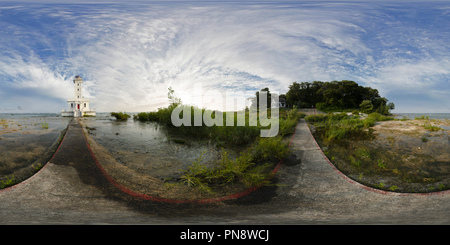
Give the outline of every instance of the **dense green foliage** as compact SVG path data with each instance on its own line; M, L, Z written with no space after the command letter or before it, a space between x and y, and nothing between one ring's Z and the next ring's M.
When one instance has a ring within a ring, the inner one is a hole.
M367 87L360 86L354 81L343 80L341 81L323 82L319 81L315 81L311 83L307 82L298 83L296 82L289 86L289 90L286 94L286 98L289 105L296 105L302 108L310 108L314 107L325 112L360 109L367 113L377 112L383 115L389 114L389 110L395 109L394 103L386 103L389 101L385 98L380 96L378 90Z
M123 112L112 112L111 115L112 116L116 117L116 119L121 120L126 120L131 117L130 115Z

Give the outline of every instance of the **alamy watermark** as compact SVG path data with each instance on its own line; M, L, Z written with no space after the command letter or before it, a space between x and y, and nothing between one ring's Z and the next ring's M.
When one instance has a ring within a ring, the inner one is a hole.
M202 110L193 110L193 123L191 122L192 116L191 106L181 105L177 106L172 112L171 117L172 124L177 127L182 125L187 126L202 126L203 124L207 126L245 126L246 122L245 110L236 110L237 105L244 105L249 108L248 121L248 126L257 126L259 118L259 124L265 128L260 130L260 137L273 137L277 135L279 130L279 98L277 92L270 92L260 91L258 98L254 98L251 107L248 98L250 93L242 91L226 91L225 94L215 91L208 91L203 94L203 88L201 83L195 83L194 87L193 102L200 108L207 108L202 113ZM207 102L205 107L205 95L214 100ZM226 113L225 125L223 111L232 112L237 111L237 113ZM218 108L223 108L223 110L208 110L207 107ZM234 115L237 114L235 120Z

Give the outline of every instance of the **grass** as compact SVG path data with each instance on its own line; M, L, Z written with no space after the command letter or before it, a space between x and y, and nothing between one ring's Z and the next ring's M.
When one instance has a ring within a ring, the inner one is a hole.
M420 117L415 117L415 120L425 120L424 124L422 126L426 129L433 132L433 131L437 131L442 130L442 128L437 126L432 125L431 121L432 122L436 122L436 120L434 119L429 120L429 116L425 116L423 115Z
M428 130L431 131L438 131L442 129L441 127L431 125L431 123L424 123L423 127Z
M16 179L14 175L9 176L11 177L5 176L6 177L2 180L0 180L0 189L6 188L14 185L20 182L18 179Z
M388 170L388 168L383 159L378 159L377 162L378 167L383 170Z
M359 116L349 116L345 113L341 113L337 114L327 113L329 114L315 115L310 115L305 118L308 122L313 124L322 134L325 145L328 146L332 143L340 140L355 136L358 137L364 135L367 130L371 127L374 126L377 121L381 121L392 120L392 118L381 115L378 113L372 113L368 115L365 119L360 119Z
M49 124L48 123L44 121L45 122L41 122L41 127L44 129L48 129L49 128Z
M245 151L240 154L235 160L231 159L227 151L222 149L220 159L215 162L212 167L207 167L201 163L202 159L202 155L194 162L188 168L181 176L181 182L189 186L199 188L202 192L214 193L214 188L239 183L249 187L269 184L269 180L272 175L271 169L273 169L274 160L279 161L291 153L287 143L282 143L282 136L268 138L261 138Z
M394 185L390 187L389 190L394 191L395 191L399 188L398 187Z
M227 151L222 149L220 158L214 163L212 167L207 167L201 164L201 157L188 168L182 175L181 179L183 183L189 186L198 188L204 192L213 193L215 188L219 188L228 185L240 184L248 187L252 186L267 185L270 183L269 179L272 175L271 170L278 161L290 154L289 144L283 141L284 136L292 134L299 119L304 116L296 111L284 111L280 117L280 129L277 137L259 137L261 126L234 126L190 127L195 129L186 128L187 132L192 129L192 135L201 136L212 139L218 144L227 146L238 145L246 146L236 159L231 159Z
M264 123L259 120L259 112L252 112L246 110L235 112L213 112L212 111L191 106L186 106L190 111L191 117L190 119L191 125L195 125L194 115L203 115L206 113L212 113L214 116L222 114L221 122L223 126L207 126L202 119L202 126L186 126L182 125L178 127L173 126L171 118L172 111L178 106L173 104L166 108L160 108L154 112L141 112L134 116L134 119L141 121L156 121L168 128L181 134L187 135L193 138L202 139L208 138L221 146L241 146L249 144L253 142L259 138L261 130L271 128L262 126ZM298 110L288 110L280 109L279 116L278 125L271 125L271 127L279 126L279 131L278 135L285 136L292 134L299 119L305 117L305 114L298 112ZM245 126L238 126L238 115L243 115ZM250 122L251 118L257 118L256 126L251 126ZM232 118L233 126L227 126L227 117ZM269 117L270 119L270 110Z

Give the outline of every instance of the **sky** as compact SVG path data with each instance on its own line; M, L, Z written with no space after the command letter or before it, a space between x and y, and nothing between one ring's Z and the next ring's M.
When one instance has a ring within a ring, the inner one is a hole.
M378 89L381 95L395 104L394 113L450 113L450 6L450 2L444 1L388 1L384 2L374 1L273 1L269 2L259 1L138 1L132 2L88 1L72 4L67 1L45 1L9 2L0 0L0 113L12 113L59 112L67 107L66 100L74 97L73 78L78 74L84 79L83 96L91 100L91 106L99 112L122 111L134 112L151 111L168 105L167 88L171 86L184 103L193 103L194 85L202 84L203 107L208 107L218 95L231 91L244 92L246 98L265 87L277 93L286 93L293 82L352 80L361 85Z

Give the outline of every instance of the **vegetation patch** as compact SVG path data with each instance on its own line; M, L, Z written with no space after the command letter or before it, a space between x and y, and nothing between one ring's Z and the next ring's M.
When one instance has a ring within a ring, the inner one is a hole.
M14 175L10 175L12 176L4 176L4 178L2 179L0 179L0 189L6 188L14 185L20 182L18 179L16 179Z
M118 120L126 120L131 117L130 115L124 112L112 112L111 115L112 116L116 118Z
M205 192L214 193L214 189L222 187L226 185L238 185L247 187L265 185L269 184L273 168L276 163L288 155L290 151L287 143L283 142L281 137L274 137L272 138L261 138L250 147L243 152L235 159L231 159L226 150L222 150L220 159L216 161L212 167L207 167L201 163L201 157L188 168L181 176L181 182L191 187L196 187Z
M141 112L134 116L134 120L145 121L156 121L169 130L178 134L187 135L194 140L207 140L222 149L219 159L208 166L202 163L202 156L180 174L179 178L172 179L165 181L173 186L174 182L194 188L206 193L212 194L219 190L233 186L237 188L271 184L270 180L274 166L282 159L290 154L288 143L285 137L294 133L296 125L301 118L305 117L305 113L300 113L297 108L289 109L280 109L276 125L262 126L266 124L259 119L260 113L264 113L264 118L271 118L271 110L252 110L246 109L241 111L227 112L212 111L192 106L182 105L180 100L174 95L174 91L170 87L168 94L170 105L153 112ZM222 122L222 126L209 126L203 121L201 126L174 126L171 119L172 111L179 106L184 107L191 115L191 125L194 125L194 114L200 114L211 113L212 117ZM260 137L261 130L275 127L279 129L276 137ZM238 117L244 117L245 125L238 125ZM238 152L237 157L230 157L229 150ZM255 125L251 120L256 117ZM229 121L234 122L231 126ZM221 116L223 118L215 118Z
M425 117L414 120L395 120L390 117L383 116L378 113L373 113L364 118L356 118L352 115L347 116L342 113L305 117L312 128L313 134L320 146L327 147L325 153L334 165L346 175L363 184L380 189L398 192L428 192L445 190L450 188L450 150L448 145L449 135L438 126L447 122L432 120ZM437 127L441 130L432 130Z
M289 86L289 90L286 94L287 103L291 105L296 105L302 108L310 108L314 107L323 112L349 111L360 110L364 113L369 113L376 112L383 115L389 114L389 111L394 109L395 105L391 102L388 103L388 99L380 96L378 90L373 88L360 86L355 81L344 80L340 81L323 82L321 81L307 82L295 82Z

